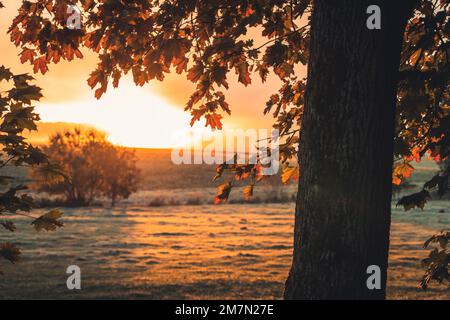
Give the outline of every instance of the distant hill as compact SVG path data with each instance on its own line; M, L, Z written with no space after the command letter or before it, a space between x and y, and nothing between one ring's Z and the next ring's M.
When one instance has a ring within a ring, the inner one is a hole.
M71 130L75 128L80 128L86 130L92 129L99 130L92 126L84 124L80 124L61 122L38 122L38 131L25 131L24 135L32 144L39 145L46 144L49 140L49 136L61 131L67 130Z

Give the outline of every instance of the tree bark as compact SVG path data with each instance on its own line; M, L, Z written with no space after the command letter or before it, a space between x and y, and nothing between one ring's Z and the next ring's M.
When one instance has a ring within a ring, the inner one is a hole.
M286 285L285 299L385 299L389 241L391 194L391 180L397 80L403 33L408 18L412 13L416 0L399 1L315 0L311 24L311 43L305 106L300 138L299 161L301 174L297 199L295 223L294 252L292 265ZM366 12L368 6L374 4L381 8L381 30L369 30L365 24L369 16ZM378 265L381 270L381 289L369 290L366 284L368 276L367 267L371 265Z

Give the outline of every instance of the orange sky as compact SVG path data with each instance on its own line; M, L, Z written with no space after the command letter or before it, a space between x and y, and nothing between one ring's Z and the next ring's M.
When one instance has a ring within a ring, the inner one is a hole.
M49 65L50 71L43 76L39 74L35 75L38 85L43 88L44 99L36 106L43 122L59 122L80 123L94 126L106 132L113 143L134 147L169 148L184 143L180 136L190 131L189 121L190 115L182 110L195 85L186 80L186 75L171 74L162 82L154 81L143 87L136 87L129 77L122 79L118 89L109 88L107 93L100 100L96 100L93 92L85 81L98 62L96 56L89 51L83 50L84 59L70 62L61 61L58 65ZM229 129L238 128L270 128L273 121L270 115L263 116L264 105L269 96L280 87L280 81L272 75L263 85L255 74L252 85L246 87L234 81L235 75L232 71L229 90L225 92L232 111L232 116L225 116L224 127ZM0 40L1 64L11 68L14 73L32 72L32 66L20 64L18 55L21 51L10 42L6 32L21 1L2 0L6 8L0 10ZM194 130L203 130L203 125L198 123ZM255 43L263 42L256 36ZM60 129L60 125L55 126L55 131Z

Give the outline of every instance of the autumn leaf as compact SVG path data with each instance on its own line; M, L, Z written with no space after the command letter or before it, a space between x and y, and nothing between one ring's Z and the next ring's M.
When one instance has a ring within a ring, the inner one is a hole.
M294 70L292 65L288 63L284 62L281 65L274 67L274 72L281 78L279 79L283 79L289 76L294 73Z
M410 65L415 66L417 63L422 54L422 49L418 49L420 50L416 50L411 56L409 60Z
M244 199L248 201L249 200L250 200L253 195L254 185L255 184L250 184L245 187L243 191L243 195Z
M301 17L311 2L311 0L301 0L299 1L298 1L294 8L294 15L295 17L299 16Z
M90 75L90 76L87 81L88 85L93 89L97 84L97 83L101 83L105 81L105 75L103 71L99 70L94 70Z
M243 180L247 179L250 175L250 171L248 167L246 166L237 166L234 170L235 175L235 179L236 181Z
M420 287L425 291L428 287L429 283L433 280L441 284L445 280L450 281L450 275L448 271L448 265L450 261L450 254L447 250L447 246L450 240L450 232L442 231L440 234L434 235L427 240L424 244L424 248L427 248L430 244L434 243L438 244L441 249L435 247L433 250L431 250L427 258L423 259L421 262L422 266L427 268L425 273L420 283Z
M287 182L290 180L295 180L299 179L299 168L298 166L292 167L286 166L283 170L281 176L281 180L283 184L289 183Z
M45 74L48 70L47 61L45 56L42 56L34 61L34 65L33 72L37 74L39 70L42 74Z
M423 188L426 189L433 189L437 187L438 189L438 193L439 197L441 197L448 191L449 181L449 176L448 174L444 175L436 174L436 175L424 184Z
M205 116L206 120L206 124L205 127L210 126L213 130L217 129L221 130L222 129L222 125L221 120L222 116L220 114L212 113L213 114L208 114Z
M225 67L220 66L216 66L212 68L211 72L211 76L212 81L216 82L218 86L223 86L228 89L228 84L226 80L227 68Z
M259 164L257 165L255 165L254 169L255 173L255 177L257 182L261 181L262 180L266 177L263 173L263 169L261 165Z
M205 109L194 109L192 110L191 111L191 115L192 117L190 123L191 128L197 120L198 121L199 121L205 112Z
M34 50L28 49L30 48L25 48L20 54L20 61L22 64L26 62L26 61L30 61L30 63L33 63L34 59Z
M14 264L15 263L19 260L19 257L21 253L19 249L13 244L8 242L6 243L0 244L0 256Z
M94 3L94 0L84 0L83 8L84 10L88 10Z
M188 59L184 57L176 59L174 63L176 67L176 72L177 74L181 74L183 72L187 69L187 64L188 66L189 59Z
M410 155L406 157L406 161L410 162L410 161L414 160L418 163L422 162L421 161L421 157L420 150L421 152L420 148L413 148L411 151L411 155Z
M442 231L441 233L434 235L425 241L424 245L423 246L424 248L428 248L431 243L438 243L439 245L442 249L446 249L448 244L450 241L450 232L448 232Z
M232 188L232 185L230 181L218 186L218 191L214 199L214 204L222 204L227 202Z
M203 64L202 64L199 62L197 62L193 67L189 69L189 71L187 75L187 79L193 82L197 82L203 74L204 70Z
M99 88L95 90L95 95L96 99L100 99L102 95L106 92L106 89L102 87Z
M251 80L250 76L249 67L248 63L244 61L244 62L239 63L239 64L236 69L236 73L238 74L238 81L242 83L246 86L250 84L251 84Z
M213 177L213 181L215 181L219 179L222 175L223 171L228 168L228 164L224 163L221 164L216 167L216 175Z
M55 231L58 227L62 227L63 223L57 220L64 214L62 212L56 209L54 209L36 219L31 223L35 228L38 232L42 230L51 231Z
M409 162L405 161L401 163L394 166L393 170L392 179L392 183L396 185L400 185L404 179L410 177L414 170L414 167L409 164Z
M0 66L0 81L5 80L10 80L11 77L13 77L13 75L10 70L10 69L3 67L5 66Z

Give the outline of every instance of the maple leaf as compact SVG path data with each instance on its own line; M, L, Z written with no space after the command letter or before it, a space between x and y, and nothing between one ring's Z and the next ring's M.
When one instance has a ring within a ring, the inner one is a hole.
M228 168L228 164L224 163L221 164L216 167L216 175L214 176L213 181L215 181L221 177L223 172L224 172L224 170Z
M0 81L5 80L10 80L11 77L13 77L13 75L10 70L10 69L3 67L5 66L0 66Z
M166 69L162 64L158 63L150 63L147 68L148 74L148 78L151 79L155 78L160 81L163 81L164 79L164 71L167 71L167 67ZM146 82L143 80L142 79L140 83L136 82L137 84L141 85Z
M424 248L428 248L431 243L438 243L441 248L444 249L445 249L450 241L450 232L442 231L441 233L434 235L425 241L425 242L423 246Z
M409 164L409 162L405 161L401 163L396 165L393 169L392 179L392 183L396 185L400 185L403 180L409 177L410 177L414 170L414 167Z
M35 60L34 59L34 63L33 72L36 73L39 71L43 74L45 74L48 70L47 61L45 56L43 56L39 58Z
M294 16L296 17L300 16L301 17L309 5L311 1L312 0L302 0L298 1L294 8Z
M247 185L244 189L243 192L243 196L245 200L250 200L253 195L254 185L255 184L249 184L251 185Z
M204 70L204 67L202 63L198 62L193 66L193 67L189 69L189 71L187 75L187 79L193 82L197 82L203 74Z
M120 71L116 69L112 74L113 80L113 86L114 88L118 88L120 79L121 77L121 73Z
M422 162L421 161L421 152L420 148L413 148L411 151L411 155L406 157L406 161L410 161L414 160L418 163Z
M88 85L93 89L97 84L98 83L103 81L104 79L104 73L100 70L94 70L90 75L90 76L87 81Z
M297 180L299 177L299 168L298 166L292 167L286 166L283 170L281 176L281 180L283 184L289 183L287 182L290 180Z
M432 189L436 187L438 188L438 193L439 197L441 197L447 192L448 188L449 175L441 175L438 173L432 178L424 184L423 188L426 189Z
M137 85L142 86L146 83L147 79L147 74L143 71L141 70L140 66L133 66L132 71L134 83ZM151 64L149 67L154 67L152 66L156 64ZM153 72L151 77L154 77Z
M251 84L251 79L249 70L249 66L247 62L246 61L239 63L239 64L236 69L236 73L238 74L238 81L242 83L246 86L250 84Z
M180 74L187 69L187 66L189 61L190 60L185 57L181 57L183 58L177 58L174 62L175 67L176 65L176 73L179 74Z
M84 10L88 10L94 3L95 5L94 0L84 0L83 8Z
M221 130L222 129L222 125L221 120L222 116L220 114L212 113L213 114L208 114L205 116L206 120L206 124L205 127L210 126L213 130L217 129Z
M228 89L228 84L226 80L227 70L227 68L222 66L216 66L212 68L210 77L212 81L216 82L218 86L223 86Z
M57 227L62 227L63 223L57 220L64 214L62 212L56 209L54 209L43 215L34 220L31 224L33 225L38 232L41 230L52 231L56 230Z
M281 78L279 79L283 79L294 73L294 70L292 65L288 63L284 62L281 65L274 67L274 72Z
M96 99L100 99L102 95L106 92L106 89L103 87L101 87L95 90L95 95Z
M194 109L190 111L192 112L191 113L192 117L190 122L190 126L193 126L196 121L199 121L205 112L205 109Z
M419 59L422 55L422 49L420 49L416 51L411 55L409 62L410 65L415 66L417 63Z
M231 182L227 182L223 184L218 186L218 191L214 199L214 204L222 204L227 202L232 188L232 186Z
M30 48L25 48L20 54L20 61L22 64L26 62L26 61L30 61L30 63L33 63L34 59L34 50L28 49Z

